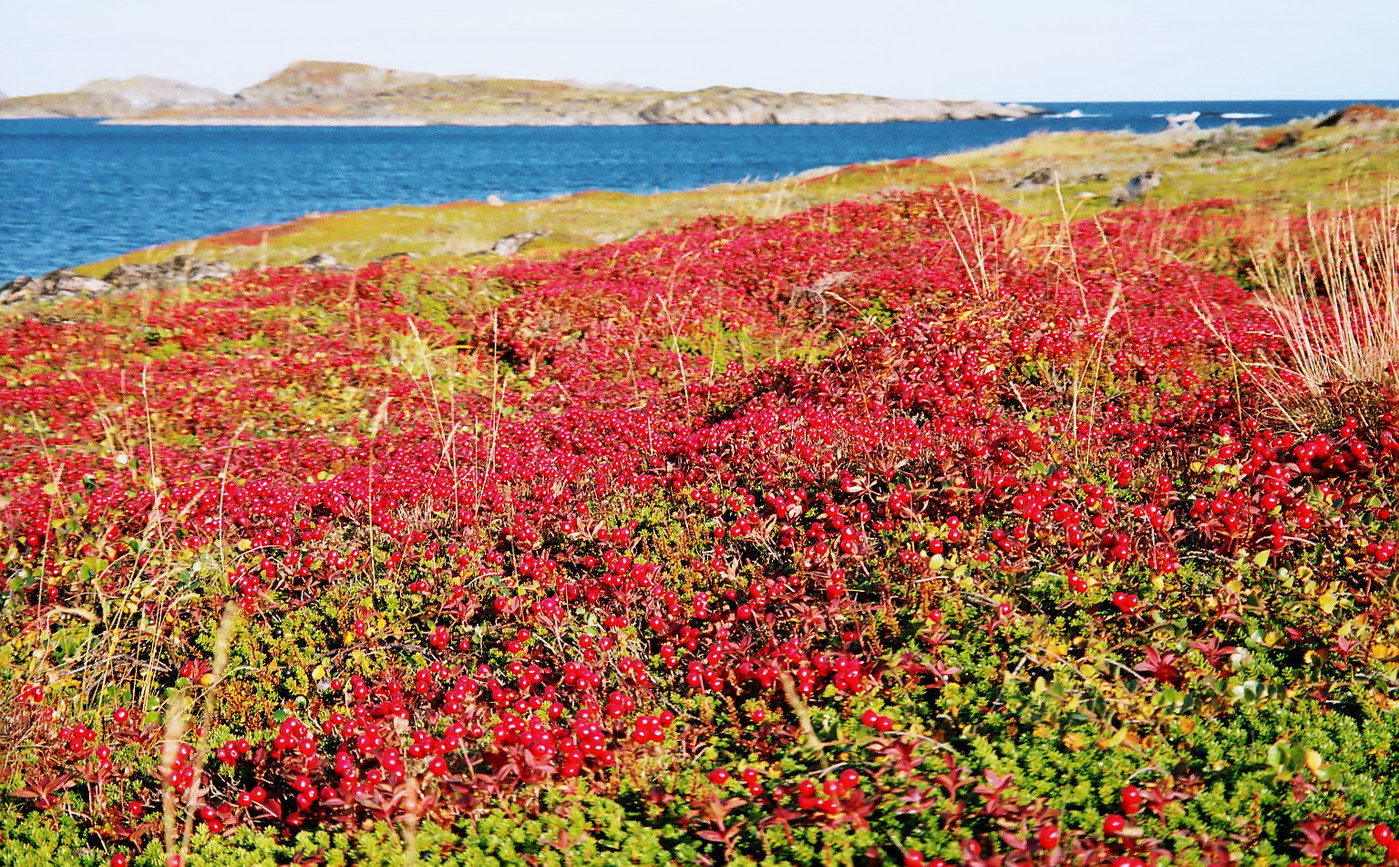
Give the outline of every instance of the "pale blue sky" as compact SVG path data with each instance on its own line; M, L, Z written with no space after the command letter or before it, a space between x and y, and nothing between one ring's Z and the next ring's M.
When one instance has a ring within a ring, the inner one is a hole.
M912 97L967 97L1051 101L1106 99L1288 99L1399 98L1399 0L1172 0L1073 0L1069 2L860 0L850 2L733 0L679 3L662 0L494 0L376 0L0 0L0 90L12 95L69 89L93 78L152 73L231 91L252 84L295 59L349 60L418 71L632 82L681 89L717 84L748 85L780 90L848 91Z

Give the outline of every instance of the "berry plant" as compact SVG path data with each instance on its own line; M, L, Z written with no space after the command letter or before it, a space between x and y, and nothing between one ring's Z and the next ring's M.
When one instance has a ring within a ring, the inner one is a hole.
M11 314L0 329L0 621L0 862L131 865L423 863L457 864L1256 865L1399 864L1399 611L1399 396L1392 353L1369 381L1307 379L1276 312L1280 304L1310 305L1314 352L1348 325L1328 313L1324 269L1307 296L1258 292L1245 267L1199 239L1247 232L1242 205L1218 199L1174 209L1131 208L1046 230L974 193L947 185L826 206L767 220L714 217L553 258L448 267L394 260L350 272L254 269L202 290L92 299ZM1361 263L1350 292L1394 286L1394 257ZM1393 213L1355 210L1344 225L1394 244Z

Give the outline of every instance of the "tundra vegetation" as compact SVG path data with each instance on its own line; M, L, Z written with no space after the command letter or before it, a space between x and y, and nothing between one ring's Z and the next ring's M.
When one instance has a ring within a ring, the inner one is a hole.
M361 260L423 241L423 257L390 259L350 271L281 266L306 225L245 245L233 277L192 290L160 290L7 310L0 330L4 644L0 645L0 863L121 865L424 864L1152 865L1390 864L1399 860L1399 217L1383 186L1396 169L1395 127L1326 128L1277 144L1235 134L1143 142L1101 136L1044 137L940 162L859 167L756 189L747 186L637 201L590 231L620 233L605 243L551 226L505 224L530 214L563 214L580 201L417 212L496 215L487 234L554 229L541 245L510 259L455 255L428 231L381 240L396 211L325 218L361 228L336 254ZM1164 180L1144 201L1110 209L1105 196L1148 154ZM1060 182L1030 193L1011 185L1034 168L1055 165Z

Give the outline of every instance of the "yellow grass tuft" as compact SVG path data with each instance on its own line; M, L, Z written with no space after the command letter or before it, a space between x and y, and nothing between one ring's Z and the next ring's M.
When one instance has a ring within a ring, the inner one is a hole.
M1321 396L1340 386L1369 385L1385 391L1399 387L1399 214L1392 197L1384 205L1370 210L1307 215L1303 225L1275 248L1255 253L1252 262L1255 279L1264 292L1264 302L1291 354L1290 366L1312 397Z

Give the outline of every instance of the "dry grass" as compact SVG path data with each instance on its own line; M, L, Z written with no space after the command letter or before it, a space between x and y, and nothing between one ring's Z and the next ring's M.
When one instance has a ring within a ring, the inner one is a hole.
M1323 396L1340 385L1367 385L1383 391L1399 388L1399 213L1392 196L1387 203L1375 209L1308 215L1302 227L1276 247L1255 253L1252 264L1255 277L1264 294L1264 302L1290 352L1290 367L1312 397Z

